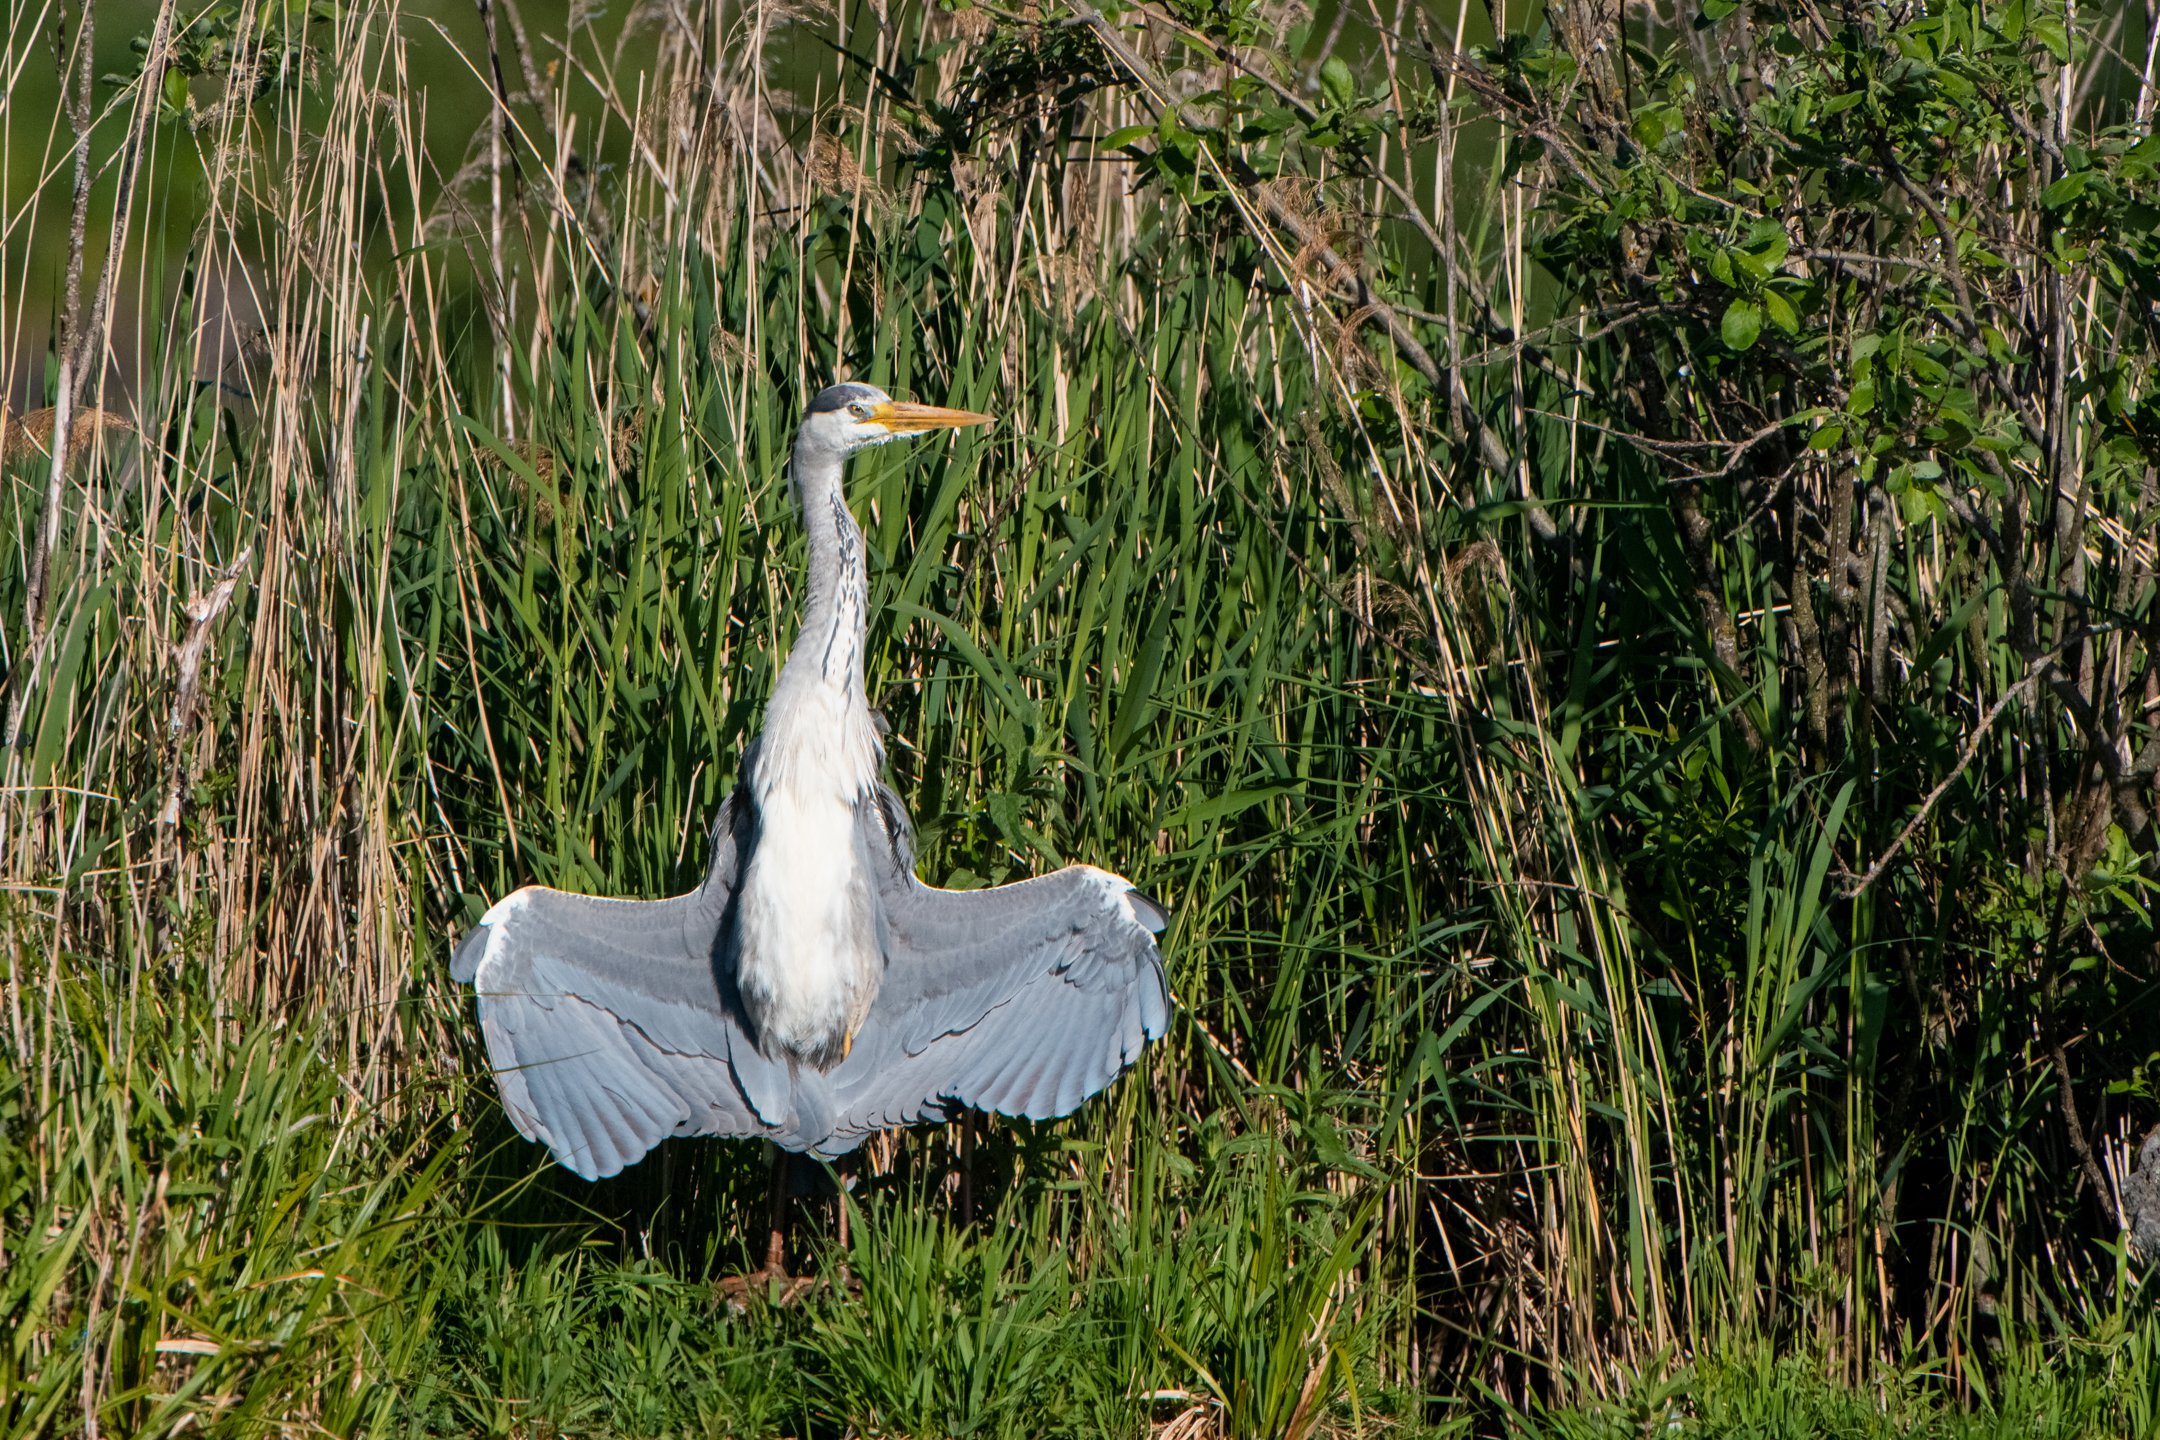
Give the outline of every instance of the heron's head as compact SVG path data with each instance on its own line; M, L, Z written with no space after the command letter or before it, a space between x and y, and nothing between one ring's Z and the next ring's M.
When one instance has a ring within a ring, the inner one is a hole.
M849 382L830 386L812 399L798 436L798 447L808 445L841 457L872 446L937 431L986 423L994 417L961 410L896 401L874 386Z

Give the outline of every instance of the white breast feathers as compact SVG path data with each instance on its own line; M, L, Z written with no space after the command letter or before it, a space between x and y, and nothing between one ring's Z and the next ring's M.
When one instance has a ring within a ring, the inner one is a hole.
M761 1047L769 1054L787 1052L826 1069L844 1056L874 999L884 963L876 938L876 893L859 848L856 808L874 789L879 749L867 710L836 688L785 675L772 709L779 721L767 728L749 781L759 820L738 893L738 988Z

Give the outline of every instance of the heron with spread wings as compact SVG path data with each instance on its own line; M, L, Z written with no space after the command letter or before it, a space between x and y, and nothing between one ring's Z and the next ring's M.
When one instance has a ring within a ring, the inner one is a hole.
M736 787L718 813L706 879L690 894L654 901L604 899L528 885L493 905L456 949L451 974L476 990L480 1022L504 1107L517 1129L588 1180L614 1175L672 1135L763 1137L787 1151L837 1158L883 1128L943 1120L966 1109L1039 1120L1067 1115L1111 1083L1167 1025L1170 1003L1156 938L1167 916L1119 876L1085 865L994 888L951 892L917 879L910 818L880 776L884 753L863 686L868 583L864 539L847 506L841 480L848 455L892 440L987 422L989 415L896 401L868 384L837 384L814 397L796 438L790 476L810 541L801 624ZM777 1235L767 1268L780 1269Z

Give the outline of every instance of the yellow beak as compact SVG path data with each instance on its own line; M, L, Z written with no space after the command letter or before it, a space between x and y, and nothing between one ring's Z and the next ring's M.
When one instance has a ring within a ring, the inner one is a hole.
M959 428L989 423L995 417L985 414L934 406L895 401L879 404L871 418L896 434L910 434L945 428Z

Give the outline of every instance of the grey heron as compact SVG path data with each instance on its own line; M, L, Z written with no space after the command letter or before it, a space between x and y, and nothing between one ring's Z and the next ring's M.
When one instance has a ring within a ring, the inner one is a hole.
M793 445L791 482L808 534L808 574L798 630L735 788L713 823L708 873L695 891L659 901L605 899L528 885L492 906L456 949L450 973L471 986L502 1103L516 1128L588 1180L617 1174L673 1135L764 1137L788 1151L837 1158L886 1128L942 1120L961 1109L1040 1120L1069 1114L1112 1082L1168 1024L1169 998L1157 941L1167 916L1121 877L1084 864L994 888L952 892L917 879L909 814L880 776L884 750L863 688L867 587L865 544L842 492L846 457L894 439L987 422L988 415L896 401L868 384L832 385L813 399Z

